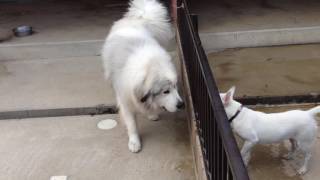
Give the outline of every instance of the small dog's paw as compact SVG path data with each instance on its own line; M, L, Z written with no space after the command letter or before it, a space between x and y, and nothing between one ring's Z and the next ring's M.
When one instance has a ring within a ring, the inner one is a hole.
M158 121L159 120L159 116L157 115L149 115L148 118L149 120L154 121Z
M141 149L141 143L139 137L131 137L133 138L129 138L128 146L130 151L134 153L136 153L140 151Z
M302 167L298 170L298 174L301 175L305 174L307 172L307 168L306 167Z
M293 159L293 153L289 153L287 154L282 156L283 159L289 160Z

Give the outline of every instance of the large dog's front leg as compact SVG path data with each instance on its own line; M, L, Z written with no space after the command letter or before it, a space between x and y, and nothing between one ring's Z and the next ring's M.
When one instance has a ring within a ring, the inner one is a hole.
M134 113L133 113L124 105L120 103L119 102L120 114L121 118L122 118L126 125L128 133L129 139L128 146L130 151L135 153L140 151L141 149L141 145L140 138L139 136L137 127Z

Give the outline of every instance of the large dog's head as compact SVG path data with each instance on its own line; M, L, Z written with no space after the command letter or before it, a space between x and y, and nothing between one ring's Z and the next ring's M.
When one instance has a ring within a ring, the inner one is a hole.
M178 92L177 83L177 75L174 66L171 61L171 57L168 55L158 54L155 60L149 61L144 68L144 75L143 79L140 84L136 87L136 91L135 93L138 100L145 108L151 110L156 111L163 110L171 112L174 112L180 109L184 109L184 103L181 98Z
M140 96L140 103L144 104L144 105L147 109L149 108L154 110L159 109L166 110L164 111L174 112L180 109L184 108L184 104L179 94L177 89L177 85L175 81L171 81L168 79L158 79L156 82L155 80L152 86L151 86L149 90L145 91L144 92L142 96Z

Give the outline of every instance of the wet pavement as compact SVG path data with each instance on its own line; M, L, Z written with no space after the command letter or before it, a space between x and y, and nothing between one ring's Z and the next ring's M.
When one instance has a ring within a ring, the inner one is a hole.
M316 93L320 92L320 75L319 71L320 63L320 44L314 44L310 45L298 45L271 47L249 48L230 49L218 52L212 53L208 55L210 65L214 73L218 86L221 91L225 91L234 85L237 87L236 96L271 96L292 95Z
M210 65L220 90L225 91L233 85L237 86L236 96L275 96L286 95L309 94L320 92L320 74L318 70L320 66L320 44L314 44L312 45L304 45L286 46L236 49L230 49L218 52L212 53L208 55ZM263 145L259 145L255 146L252 152L252 158L248 167L250 178L254 180L315 180L319 179L320 171L320 145L319 136L313 148L313 155L310 164L308 173L303 176L297 175L296 170L300 166L302 157L300 156L292 160L287 160L281 157L285 155L290 147L289 142L285 142L277 144ZM269 113L276 112L281 112L293 109L307 109L316 106L314 104L270 106L258 106L253 109ZM237 137L240 147L243 142Z

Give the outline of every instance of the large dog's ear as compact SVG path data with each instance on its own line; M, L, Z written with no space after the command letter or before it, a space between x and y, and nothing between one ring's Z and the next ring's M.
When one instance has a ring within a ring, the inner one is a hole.
M146 102L148 98L149 98L151 93L149 92L147 92L140 100L141 104L142 103Z
M137 84L134 90L135 95L137 98L141 103L145 103L151 95L150 87L150 83L152 76L152 74L150 78L148 71L148 68L144 68L147 70L144 72L140 72L143 73L143 78L141 82Z
M223 98L224 104L229 104L233 99L235 91L235 86L234 86L230 88L227 92Z
M161 88L168 82L161 80L156 72L155 74L151 69L154 67L151 67L151 64L147 64L145 68L144 77L143 75L143 80L136 86L135 90L135 94L136 96L140 101L142 103L146 102L149 98L152 98L156 96L161 93Z
M152 98L156 96L161 93L161 88L163 84L158 80L156 78L152 78L154 79L145 80L138 86L136 87L135 92L136 96L140 101L142 103L146 102L149 98Z
M151 95L150 91L145 87L144 82L143 80L143 82L135 87L134 92L134 93L136 97L141 103L145 103Z

